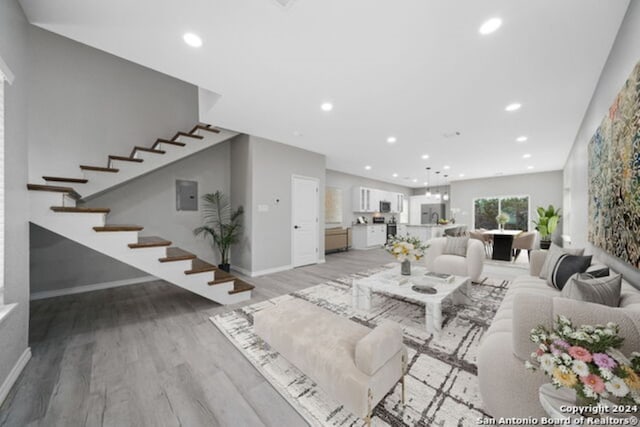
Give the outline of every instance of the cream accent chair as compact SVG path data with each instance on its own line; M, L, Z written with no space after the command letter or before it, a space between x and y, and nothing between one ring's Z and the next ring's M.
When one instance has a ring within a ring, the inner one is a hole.
M513 257L514 263L522 250L527 250L528 259L530 259L530 254L534 247L536 236L536 232L522 232L515 237L512 245Z
M403 332L399 325L390 321L383 322L373 330L301 299L292 298L254 314L254 331L259 337L310 378L325 392L354 414L365 419L369 426L373 409L400 381L402 401L404 405L404 377L407 366L407 351L403 342Z
M443 254L446 243L446 237L432 239L427 242L429 246L425 254L425 263L428 270L438 273L442 273L470 277L472 281L477 281L482 273L485 256L484 248L484 244L478 240L474 239L469 239L467 246L466 256L462 256L447 254Z

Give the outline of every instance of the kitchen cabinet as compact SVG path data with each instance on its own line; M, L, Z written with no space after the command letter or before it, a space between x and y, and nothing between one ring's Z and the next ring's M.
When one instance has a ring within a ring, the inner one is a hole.
M372 213L379 212L380 204L381 201L386 201L391 203L391 213L398 213L402 212L403 206L404 194L391 192L365 187L354 187L352 193L353 197L352 204L353 212L362 213Z
M373 225L361 225L353 227L353 237L352 244L354 249L366 249L380 247L386 243L386 224L377 224Z

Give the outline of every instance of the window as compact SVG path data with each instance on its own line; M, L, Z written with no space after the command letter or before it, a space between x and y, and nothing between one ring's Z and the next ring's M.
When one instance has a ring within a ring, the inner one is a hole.
M529 231L529 196L496 196L498 197L480 198L474 200L474 228L495 229L499 227L496 218L500 213L504 213L509 216L509 220L505 225L505 229Z

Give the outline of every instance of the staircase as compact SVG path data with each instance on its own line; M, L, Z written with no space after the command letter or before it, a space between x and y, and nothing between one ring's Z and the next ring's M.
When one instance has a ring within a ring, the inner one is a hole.
M83 177L62 177L44 176L44 184L27 184L30 194L30 221L35 224L162 279L221 304L233 304L250 299L253 286L238 279L186 251L172 246L170 241L154 236L140 236L143 226L108 224L107 219L110 209L82 207L77 206L78 202L97 195L118 185L236 136L236 133L199 124L189 132L179 132L170 139L159 139L150 147L135 146L129 156L110 155L105 166L80 165Z

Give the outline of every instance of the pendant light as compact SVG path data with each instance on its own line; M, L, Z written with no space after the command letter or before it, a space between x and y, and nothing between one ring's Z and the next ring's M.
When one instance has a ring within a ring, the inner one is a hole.
M436 187L436 191L435 197L438 199L440 199L441 198L440 189L439 187ZM440 173L440 171L436 171L436 176L437 177ZM439 182L436 177L436 179L436 186L437 186Z
M428 186L431 182L430 177L430 167L426 167L426 168L428 175ZM431 197L431 192L429 187L427 187L425 194L426 197Z
M449 199L449 196L447 191L445 189L445 192L443 196L443 200L446 201L450 200ZM444 181L445 186L447 185L447 181L448 175L444 175L445 180Z

